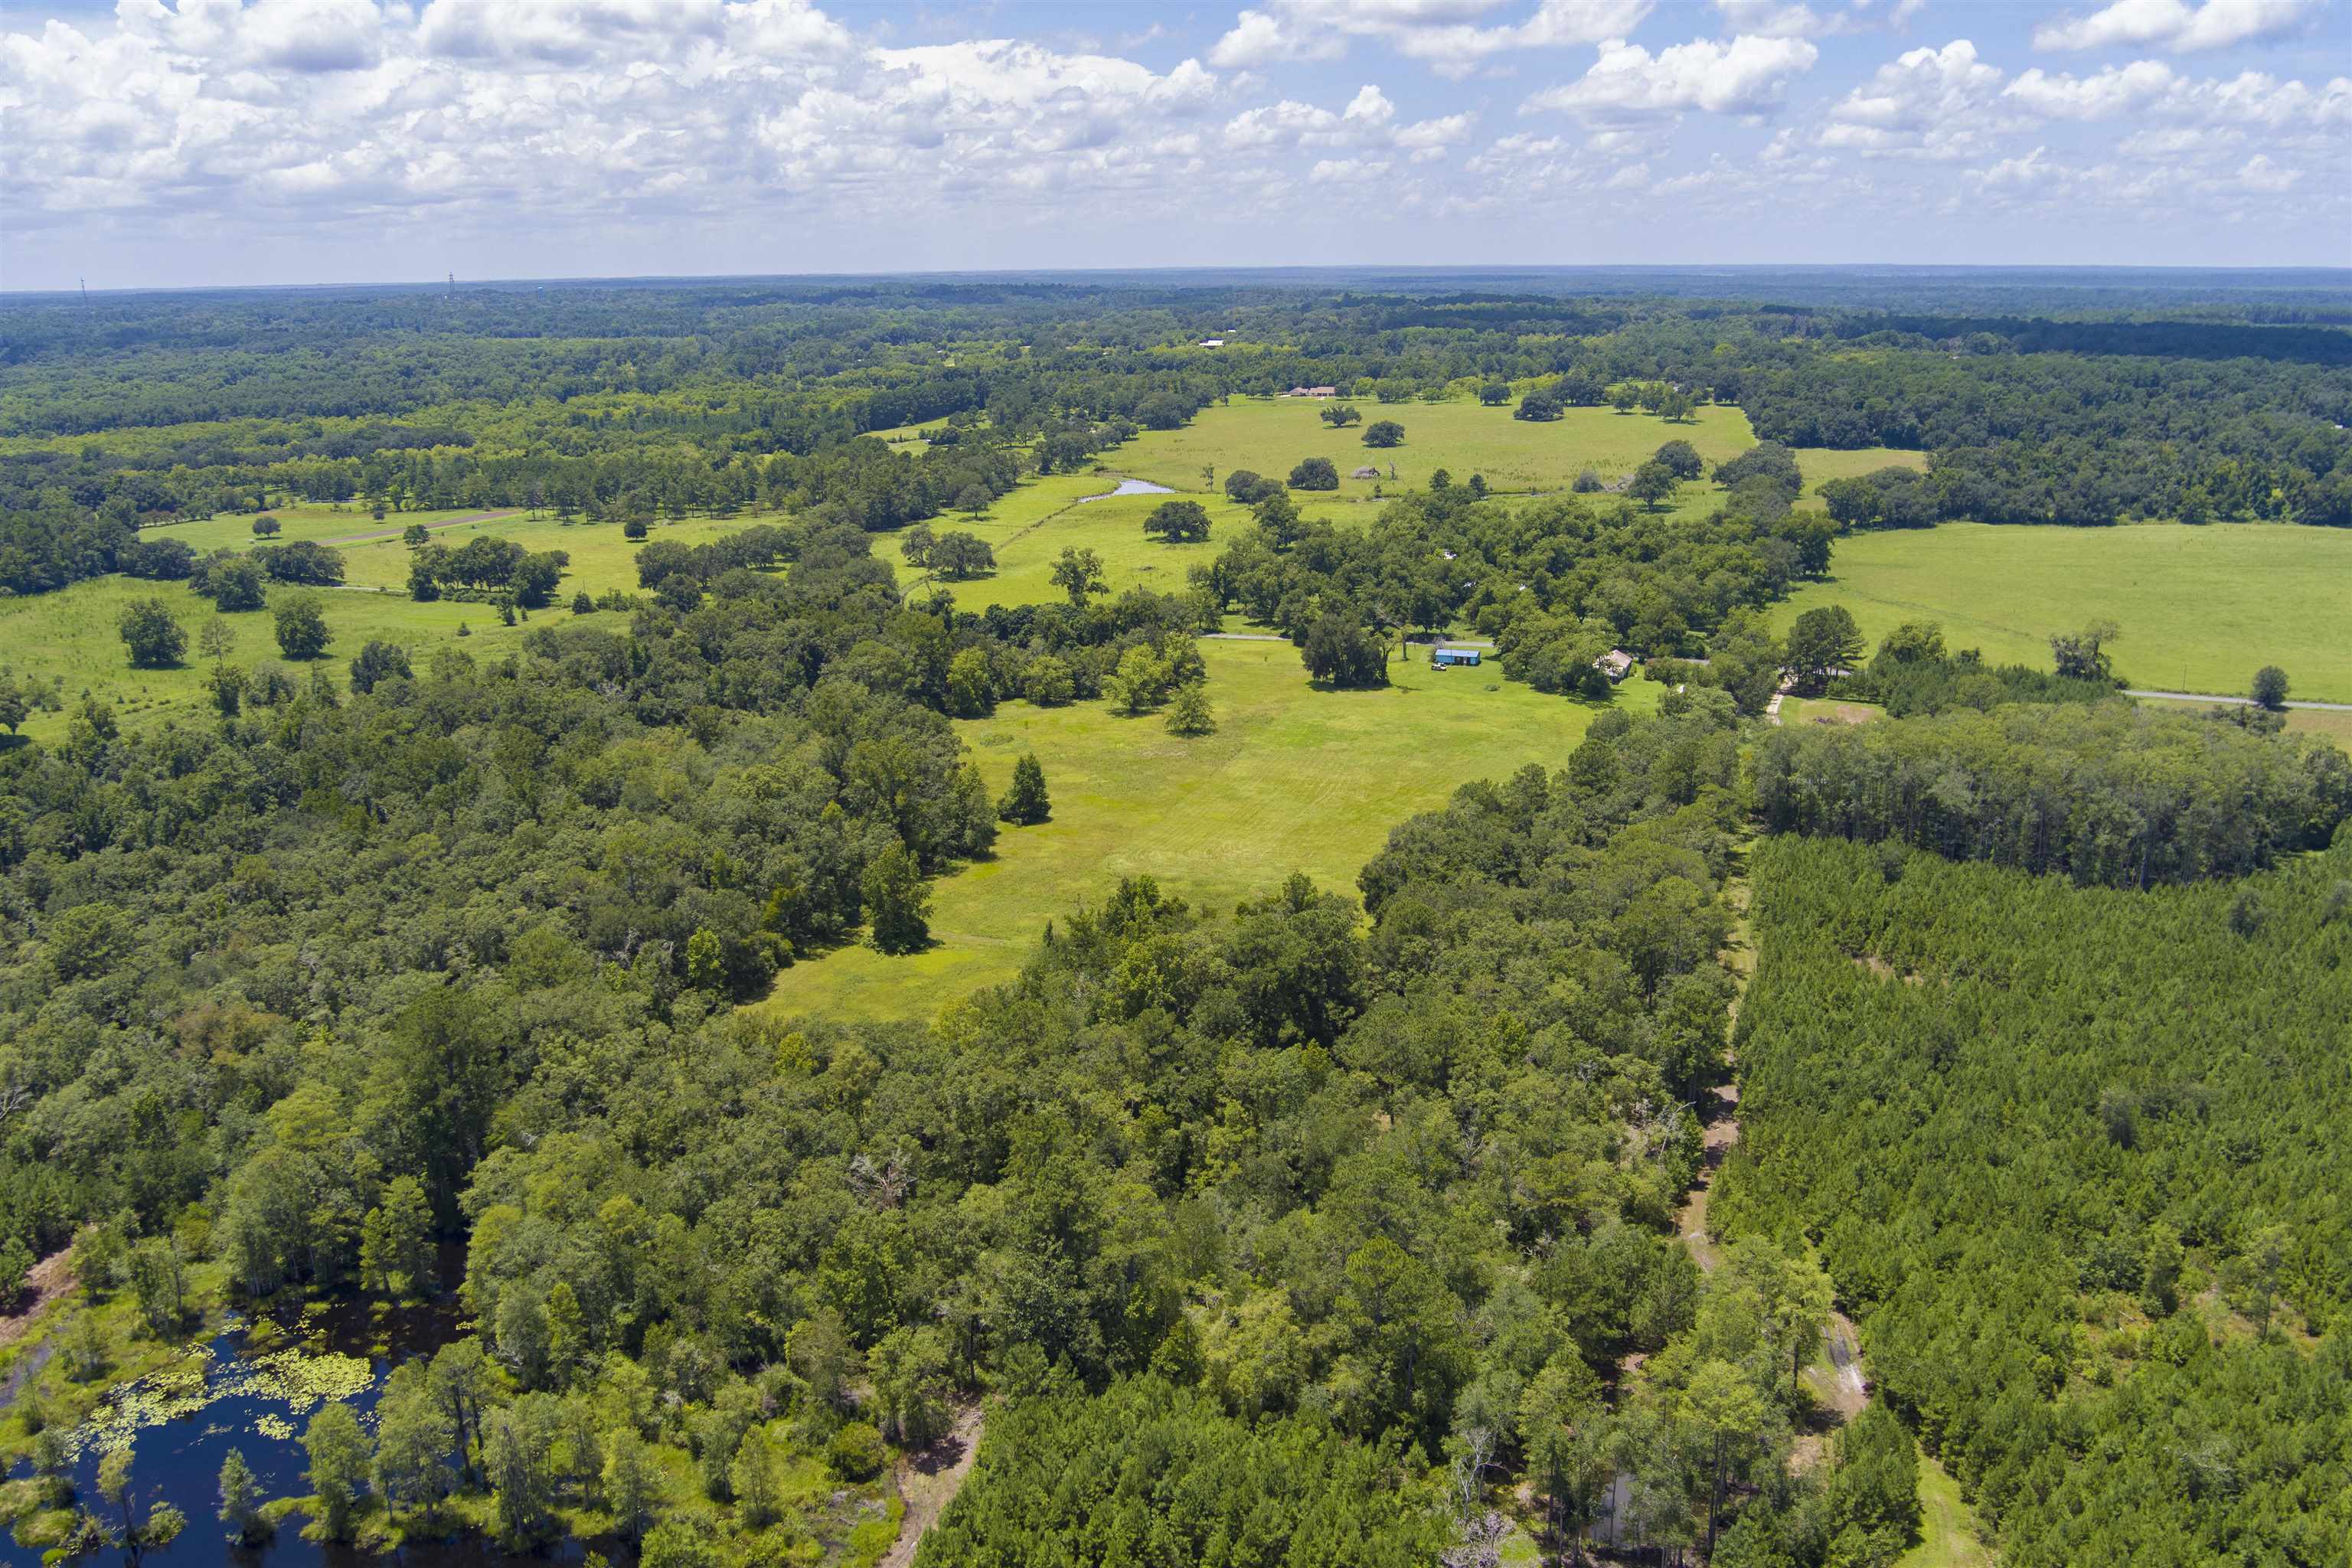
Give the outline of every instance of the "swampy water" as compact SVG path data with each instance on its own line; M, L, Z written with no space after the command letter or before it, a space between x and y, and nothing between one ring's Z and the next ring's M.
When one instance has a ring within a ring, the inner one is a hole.
M142 1511L156 1501L170 1501L186 1516L189 1527L169 1549L147 1553L147 1562L191 1565L226 1563L248 1568L369 1568L394 1563L422 1568L484 1568L503 1563L578 1562L585 1552L569 1542L530 1559L511 1558L475 1537L410 1545L394 1558L305 1542L294 1520L270 1542L250 1550L231 1547L216 1518L218 1471L230 1450L241 1451L268 1499L305 1493L302 1429L324 1400L341 1399L373 1432L376 1399L392 1367L415 1355L428 1355L457 1334L460 1314L453 1288L465 1264L462 1247L447 1247L438 1258L444 1290L430 1301L374 1315L363 1301L289 1307L231 1319L215 1335L192 1342L170 1366L113 1389L97 1415L75 1432L74 1483L83 1498L95 1498L98 1466L107 1451L134 1444L132 1491ZM37 1563L40 1558L0 1534L0 1561ZM108 1563L114 1554L100 1553L82 1562Z
M1121 479L1115 489L1095 495L1079 498L1084 502L1120 496L1145 494L1176 494L1172 488L1132 478Z

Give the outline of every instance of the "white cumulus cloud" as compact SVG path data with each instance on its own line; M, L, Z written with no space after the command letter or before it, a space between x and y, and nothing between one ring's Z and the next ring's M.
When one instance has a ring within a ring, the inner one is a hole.
M1790 82L1809 69L1820 56L1815 45L1801 39L1741 36L1727 42L1702 39L1661 49L1654 57L1644 47L1616 37L1602 43L1599 59L1580 80L1531 95L1523 109L1570 110L1600 116L1654 114L1696 109L1719 113L1753 114L1779 107Z
M1522 12L1507 0L1266 0L1262 7L1244 10L1212 49L1210 62L1222 68L1248 68L1279 61L1337 58L1353 39L1377 41L1453 76L1461 74L1506 51L1593 44L1632 31L1653 9L1654 0L1540 0L1532 12Z
M2050 50L2074 50L2122 46L2156 46L2179 52L2210 49L2277 36L2301 25L2315 10L2313 0L2118 0L2084 16L2058 18L2035 29L2034 47Z

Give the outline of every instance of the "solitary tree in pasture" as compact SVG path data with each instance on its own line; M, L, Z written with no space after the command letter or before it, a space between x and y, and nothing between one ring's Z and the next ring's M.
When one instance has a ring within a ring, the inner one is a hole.
M1653 459L1643 464L1636 471L1629 489L1630 493L1652 510L1658 510L1661 503L1674 493L1677 483L1675 474L1664 463Z
M1203 681L1194 680L1179 687L1170 703L1166 725L1171 733L1189 737L1210 733L1216 728Z
M1211 520L1204 507L1198 501L1184 500L1161 503L1148 515L1143 525L1145 533L1158 536L1169 543L1202 542L1210 536Z
M1034 825L1047 820L1050 814L1050 802L1045 774L1041 764L1034 753L1025 753L1016 762L1010 788L998 803L999 819L1019 826Z
M918 951L929 942L928 918L931 900L914 856L902 842L891 845L868 863L859 886L868 919L870 942L886 954Z
M283 602L275 613L275 635L283 654L289 658L308 660L319 657L332 640L332 633L324 617L320 604L315 595L302 595Z
M1329 458L1321 457L1309 457L1295 466L1287 479L1292 489L1309 490L1336 490L1339 487L1339 476L1335 466Z
M1064 547L1052 568L1051 582L1066 593L1074 608L1084 609L1090 596L1105 590L1103 565L1097 553L1090 549Z
M187 640L184 630L160 599L138 600L126 607L118 618L118 629L134 668L159 668L176 665L186 649Z

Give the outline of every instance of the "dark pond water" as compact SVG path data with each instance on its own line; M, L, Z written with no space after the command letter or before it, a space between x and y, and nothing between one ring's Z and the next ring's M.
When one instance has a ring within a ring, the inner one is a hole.
M306 1492L299 1433L325 1398L341 1398L373 1432L376 1399L391 1369L412 1356L429 1355L458 1332L459 1313L453 1289L428 1303L375 1314L362 1302L268 1310L236 1321L159 1373L110 1391L108 1404L79 1432L73 1479L81 1496L95 1499L97 1469L105 1452L127 1436L135 1446L132 1492L140 1510L167 1500L187 1516L188 1527L173 1547L146 1554L149 1563L230 1563L241 1568L376 1568L394 1563L419 1568L488 1568L503 1564L578 1563L585 1554L581 1543L569 1542L534 1557L515 1558L472 1536L409 1546L389 1557L302 1541L298 1521L257 1549L230 1546L216 1518L218 1471L231 1449L243 1453L267 1499ZM40 1557L0 1533L0 1560L36 1565ZM442 1279L454 1284L465 1262L462 1247L447 1247L439 1259ZM112 1553L82 1558L84 1563L110 1563ZM617 1564L625 1553L599 1543Z

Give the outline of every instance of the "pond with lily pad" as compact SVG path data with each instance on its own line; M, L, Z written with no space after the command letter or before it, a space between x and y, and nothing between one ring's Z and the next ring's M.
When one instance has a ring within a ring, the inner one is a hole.
M112 1388L95 1415L70 1432L71 1478L79 1500L96 1501L98 1467L107 1454L129 1446L133 1451L131 1498L141 1515L158 1502L170 1502L187 1518L187 1528L170 1547L147 1551L146 1562L196 1564L229 1562L258 1568L346 1568L394 1562L425 1568L481 1568L500 1563L577 1562L585 1552L571 1541L531 1558L511 1558L477 1537L407 1544L394 1557L302 1540L299 1514L259 1547L232 1548L217 1518L219 1469L232 1450L241 1453L268 1499L307 1494L301 1433L317 1410L331 1400L347 1403L373 1433L376 1400L392 1368L416 1355L428 1355L461 1332L454 1289L428 1301L384 1308L360 1302L315 1303L227 1317L212 1335L193 1342L167 1365ZM0 1538L0 1554L9 1563L40 1563L38 1546ZM442 1279L455 1280L463 1268L462 1247L444 1248ZM9 1479L21 1482L34 1472L21 1462ZM95 1563L112 1555L102 1552L78 1560Z

